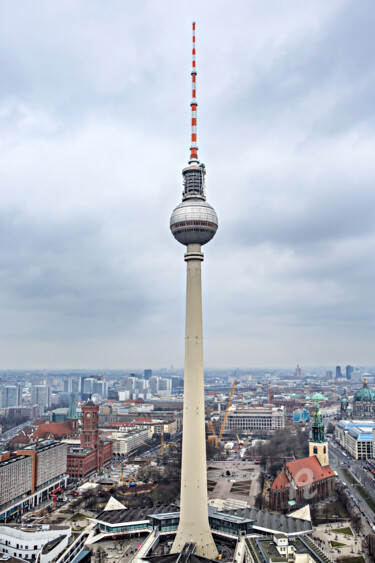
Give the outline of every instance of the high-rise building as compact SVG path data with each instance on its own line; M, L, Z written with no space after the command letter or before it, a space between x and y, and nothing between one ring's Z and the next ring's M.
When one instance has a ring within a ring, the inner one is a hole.
M145 369L144 372L144 378L145 380L149 380L152 376L152 369Z
M1 387L1 407L4 408L22 405L22 388L15 385L6 385Z
M184 406L181 487L180 519L176 536L171 551L173 553L181 553L186 543L196 543L196 555L214 559L219 555L209 526L206 466L204 389L203 358L201 267L204 256L200 247L209 242L214 236L218 227L218 220L214 209L206 202L205 187L205 166L198 160L197 131L196 70L195 53L195 23L193 23L192 67L191 140L189 165L183 169L183 194L182 201L171 214L170 227L176 240L187 247L185 258L187 265L185 347Z
M346 368L346 379L349 380L352 378L352 374L354 370L354 369L351 365L347 365Z
M74 378L70 377L64 380L64 392L69 393L79 393L81 390L81 382L80 378Z
M33 385L31 388L31 403L39 405L41 414L45 411L45 409L51 407L51 390L50 386L46 385Z
M298 364L295 370L295 374L296 378L301 379L302 375L302 370Z
M336 372L335 370L336 375L336 379L341 379L342 377L341 366L337 365L339 366L336 366Z

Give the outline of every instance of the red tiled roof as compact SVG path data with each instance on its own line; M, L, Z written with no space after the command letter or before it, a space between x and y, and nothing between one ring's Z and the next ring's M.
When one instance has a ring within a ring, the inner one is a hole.
M20 432L20 433L14 436L10 441L10 443L28 444L30 441L30 439L28 435L23 432Z
M46 423L42 424L34 431L33 436L38 438L46 435L65 436L73 434L73 430L71 426L68 422L57 422L53 423Z
M334 476L335 474L331 467L329 465L322 467L317 457L314 455L312 456L286 463L286 465L297 486L302 486Z
M288 478L285 474L284 472L280 472L277 476L273 483L271 488L274 490L281 489L283 489L289 486L289 482Z
M286 467L297 486L298 487L303 487L312 483L323 480L327 478L335 476L335 473L329 465L322 467L317 457L315 455L286 463ZM290 482L288 477L284 472L280 472L274 481L271 488L275 490L283 489L289 486Z

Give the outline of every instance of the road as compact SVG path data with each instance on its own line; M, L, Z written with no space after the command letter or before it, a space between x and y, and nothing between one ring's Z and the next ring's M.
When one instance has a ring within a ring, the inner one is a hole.
M0 436L0 449L12 438L17 434L24 428L28 426L30 426L30 421L27 421L23 423L8 430L2 434Z
M355 485L351 484L343 472L343 468L350 469L354 472L363 472L360 461L354 460L347 457L341 452L340 448L330 443L329 445L330 465L337 473L340 481L346 484L349 494L356 508L363 511L363 518L364 530L366 534L372 532L370 526L375 520L375 514L369 507L359 493ZM371 489L367 488L371 495L373 488L373 483L371 483Z

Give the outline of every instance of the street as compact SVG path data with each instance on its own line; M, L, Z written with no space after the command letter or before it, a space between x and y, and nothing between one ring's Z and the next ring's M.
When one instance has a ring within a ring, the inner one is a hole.
M337 447L330 443L329 445L330 465L337 473L340 481L346 485L349 494L354 504L363 516L364 530L366 534L374 532L371 527L375 519L375 514L369 507L359 493L355 485L351 484L343 472L343 468L351 469L353 473L357 472L360 477L364 472L360 461L354 460L347 457L342 453L339 447ZM374 485L366 475L365 476L367 485L364 485L367 491L374 497Z

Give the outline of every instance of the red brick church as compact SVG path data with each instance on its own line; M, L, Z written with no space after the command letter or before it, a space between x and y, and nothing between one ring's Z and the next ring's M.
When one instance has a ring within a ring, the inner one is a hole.
M324 426L318 403L317 402L312 429L312 434L309 446L309 450L310 456L305 458L285 463L281 471L277 476L272 485L269 500L271 510L286 510L292 506L302 506L318 500L324 499L332 495L335 486L336 474L329 465L328 444L325 438L325 433Z

